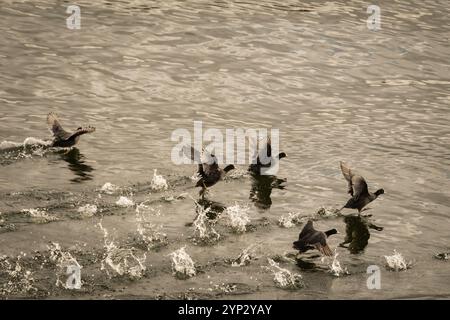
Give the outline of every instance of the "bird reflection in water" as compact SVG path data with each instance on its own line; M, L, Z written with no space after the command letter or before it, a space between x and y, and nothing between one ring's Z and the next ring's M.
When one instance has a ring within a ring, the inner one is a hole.
M369 222L368 218L364 217L357 215L359 216L347 216L343 219L346 225L346 234L344 242L339 245L348 249L352 254L356 254L361 252L367 247L370 236L369 229L373 229L378 231L382 231L384 229Z
M258 209L262 211L270 208L272 204L271 195L273 188L279 189L283 189L286 187L282 184L286 182L286 179L280 179L275 176L265 175L261 175L251 174L251 187L249 199L251 200Z
M61 158L68 163L68 168L74 173L76 177L70 180L71 182L76 183L80 183L84 181L92 180L93 177L91 173L94 171L94 168L84 162L84 155L80 153L79 149L75 148L71 148L70 150L63 153L61 153Z

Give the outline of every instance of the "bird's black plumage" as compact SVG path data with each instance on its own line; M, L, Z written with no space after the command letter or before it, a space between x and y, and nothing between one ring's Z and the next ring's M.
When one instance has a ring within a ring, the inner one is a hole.
M342 209L345 208L357 209L359 213L368 204L377 198L379 195L384 194L384 190L380 189L373 193L369 192L367 184L365 180L362 176L354 174L354 173L345 163L341 162L340 163L341 170L344 176L348 183L348 193L352 196L347 202Z
M259 142L263 147L258 150L255 145L253 157L255 161L249 166L248 171L256 175L261 175L261 170L264 168L270 168L274 163L274 161L278 161L283 158L287 156L284 152L279 153L276 157L272 157L272 147L270 138L266 138ZM262 159L266 159L268 161L262 161Z
M310 219L299 234L299 239L293 243L293 248L298 250L302 253L312 249L316 249L324 255L328 256L332 256L333 254L330 248L327 243L327 239L330 235L338 233L336 229L332 229L325 232L322 232L314 229L313 223Z
M85 128L80 127L73 132L68 132L63 129L56 114L52 112L47 115L47 121L49 128L53 135L53 140L51 146L54 147L69 148L77 144L81 135L94 132L95 128L90 126Z
M198 169L197 173L200 177L195 186L197 187L201 187L200 195L203 195L207 189L207 188L211 187L224 178L227 172L235 169L234 165L229 165L222 169L219 167L217 157L204 150L202 154L194 148L186 146L183 150L185 154L190 156L193 161L198 162Z

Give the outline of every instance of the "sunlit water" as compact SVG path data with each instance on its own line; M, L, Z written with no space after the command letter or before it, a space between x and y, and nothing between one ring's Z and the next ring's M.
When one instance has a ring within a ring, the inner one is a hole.
M77 1L81 8L81 30L66 29L66 1L3 1L0 9L0 263L0 292L3 297L46 297L78 295L85 298L289 298L385 298L450 297L450 266L446 253L450 251L449 218L450 190L450 124L449 9L446 1L385 1L381 3L381 30L371 32L366 25L368 2L298 1ZM242 165L210 190L205 201L198 201L198 190L193 189L195 165L175 165L171 162L172 130L183 128L193 132L193 120L201 120L206 128L278 128L281 148L289 156L281 160L278 178L287 180L282 188L277 180L253 180ZM346 185L338 166L343 159L367 178L370 189L384 188L386 193L370 205L370 218L345 217L335 211L347 201ZM329 238L329 246L339 254L323 262L314 251L296 260L292 246L305 221L311 217L320 231L336 227L340 233ZM90 124L97 128L95 133L83 136L75 150L50 149L45 117L49 111L56 111L67 130ZM81 266L82 286L77 292L65 288L65 267L74 261ZM366 286L368 265L379 265L381 272L381 290L369 290ZM198 241L202 236L215 241ZM301 276L302 286L294 285ZM348 240L345 248L338 244Z

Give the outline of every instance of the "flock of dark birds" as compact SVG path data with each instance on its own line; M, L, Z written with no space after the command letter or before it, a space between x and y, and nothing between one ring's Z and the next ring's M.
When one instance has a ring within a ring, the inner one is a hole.
M372 228L379 231L383 229L362 220L361 212L368 210L367 205L384 193L384 189L379 189L372 193L368 189L368 185L363 177L354 173L345 163L340 162L340 168L348 184L348 192L351 196L347 202L339 211L345 208L354 209L358 209L358 216L346 216L344 219L348 229L346 239L341 245L350 244L349 249L352 252L358 252L366 246L369 235L368 228ZM205 194L208 189L224 178L227 173L236 168L231 164L222 169L219 167L217 159L214 154L211 154L204 150L201 153L192 147L188 147L182 151L193 160L198 162L198 168L197 172L200 178L196 183L195 187L201 187L200 194L203 200ZM293 248L303 253L309 250L315 249L325 256L331 256L334 254L327 243L327 238L332 235L338 233L336 229L332 229L324 232L316 230L313 225L313 221L309 220L303 228L299 235L299 239L293 243ZM51 147L70 148L76 145L81 135L94 132L95 127L79 127L73 132L68 132L63 129L55 113L50 113L47 117L47 122L53 135L53 139L50 145ZM260 171L264 168L269 168L273 163L287 156L283 151L272 158L272 149L270 139L266 139L265 145L256 156L256 161L249 166L248 170L255 179L270 179L271 186L270 191L273 186L273 181L277 182L280 189L280 183L286 180L276 179L262 175ZM261 162L263 153L268 161ZM359 235L359 239L353 239ZM261 190L252 190L256 192ZM354 244L353 248L350 246Z

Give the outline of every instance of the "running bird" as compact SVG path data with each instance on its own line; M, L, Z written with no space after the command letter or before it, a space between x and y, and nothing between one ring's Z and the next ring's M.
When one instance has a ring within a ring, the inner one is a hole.
M183 150L186 156L190 152L190 158L198 163L198 170L197 172L200 177L195 186L196 187L202 187L199 194L203 197L208 188L211 187L224 178L227 172L235 169L234 165L228 165L223 169L219 168L217 157L213 154L211 154L204 149L202 154L198 151L192 147L184 147ZM189 152L186 151L189 149Z
M69 148L77 144L81 135L94 132L95 128L90 126L84 128L80 127L74 132L68 132L64 130L60 124L57 115L52 112L47 115L47 121L49 128L53 135L53 140L51 146L54 147Z
M299 240L293 243L293 248L299 250L300 253L303 253L309 250L316 249L324 255L332 257L333 253L326 241L329 236L338 233L336 229L332 229L324 232L318 231L314 229L312 220L309 220L302 230L299 235Z
M379 195L384 194L384 189L379 189L373 193L369 192L367 184L364 178L359 175L355 175L349 167L345 163L341 162L340 163L341 170L345 178L348 182L348 193L352 196L347 202L341 210L345 208L358 209L358 214L367 209L362 210L365 206L377 198Z
M248 171L256 175L261 175L261 168L270 168L274 161L278 161L283 158L287 156L284 152L279 153L275 159L272 156L272 150L271 141L269 137L261 141L260 143L264 143L264 147L258 152L258 148L254 148L253 159L256 158L256 162L249 165ZM266 159L265 163L261 162L261 158Z

